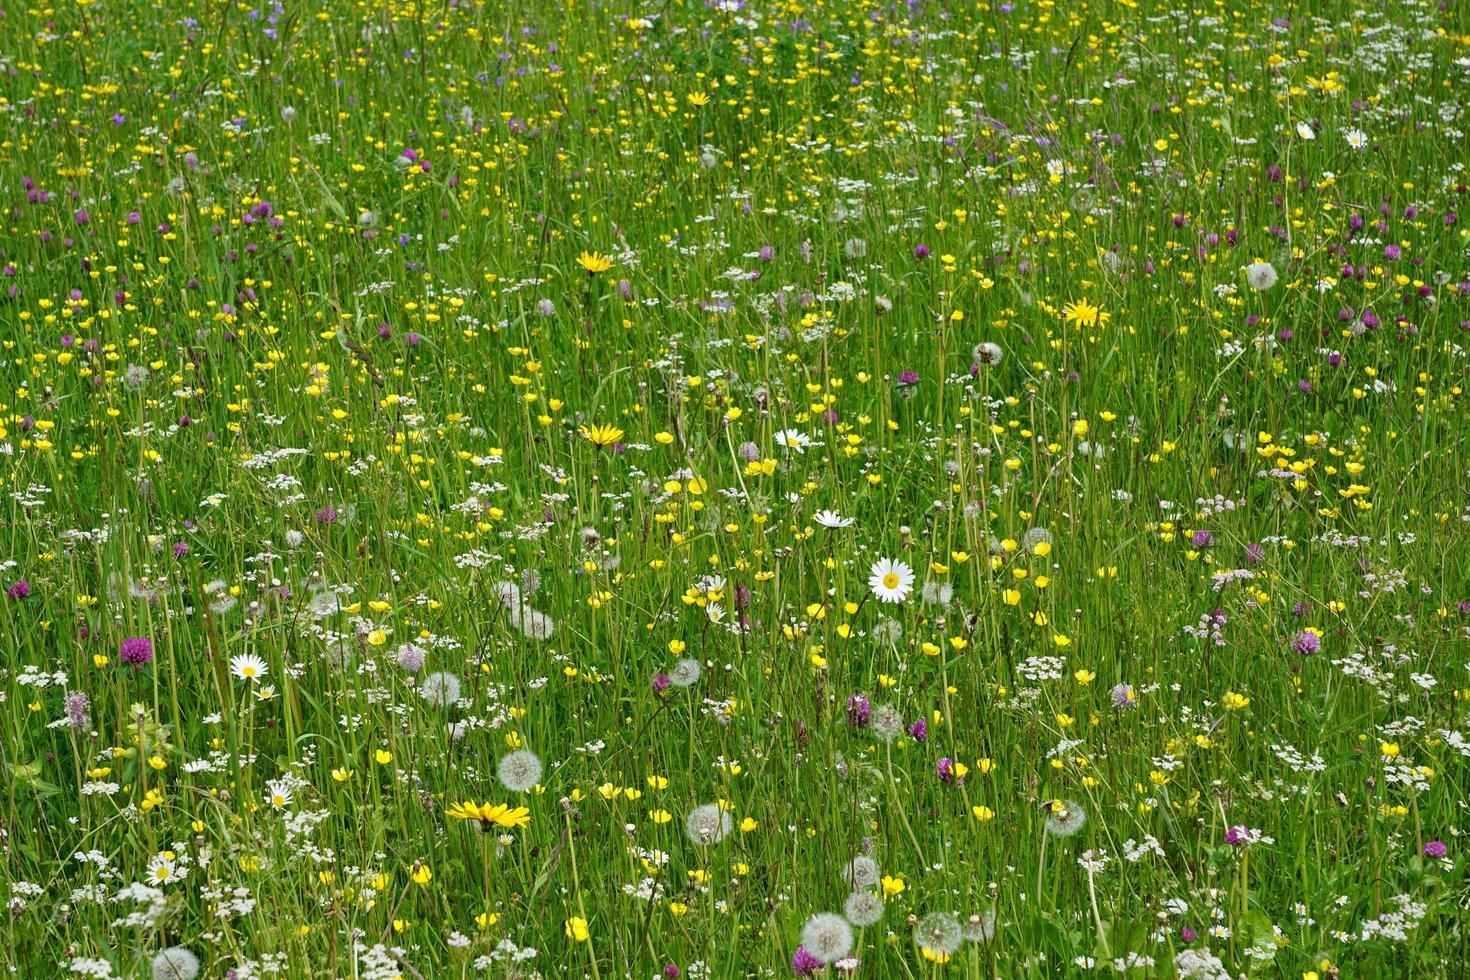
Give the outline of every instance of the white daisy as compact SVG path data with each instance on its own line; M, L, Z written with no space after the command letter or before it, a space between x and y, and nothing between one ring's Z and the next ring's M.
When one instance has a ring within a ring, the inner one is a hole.
M776 432L773 438L778 445L798 453L804 453L805 448L812 442L809 435L793 428Z
M231 659L231 672L238 678L252 682L260 680L265 674L267 670L267 664L262 658L253 654L240 654Z
M903 562L886 558L874 562L870 570L869 584L877 598L882 602L897 603L904 601L911 593L915 579L912 569Z
M181 880L185 877L185 870L180 867L175 860L173 852L165 851L157 854L151 859L147 867L146 880L153 886L168 884Z
M1315 134L1310 125L1305 122L1299 122L1296 127L1297 135L1304 140L1311 140L1315 139Z
M290 787L282 780L267 781L267 791L265 795L265 800L268 805L278 810L284 809L290 805L293 799Z
M1346 140L1350 147L1356 150L1361 150L1366 149L1369 143L1368 137L1362 130L1354 128L1348 131L1345 135Z
M821 510L815 515L814 520L820 526L831 529L836 529L850 527L855 523L855 519L844 517L834 510Z

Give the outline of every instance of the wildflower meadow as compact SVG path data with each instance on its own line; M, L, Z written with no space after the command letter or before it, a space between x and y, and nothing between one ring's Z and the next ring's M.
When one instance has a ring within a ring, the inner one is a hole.
M64 0L0 5L0 958L11 977L158 980L529 978L1462 978L1470 965L1470 5L1457 0L1184 0L309 0Z

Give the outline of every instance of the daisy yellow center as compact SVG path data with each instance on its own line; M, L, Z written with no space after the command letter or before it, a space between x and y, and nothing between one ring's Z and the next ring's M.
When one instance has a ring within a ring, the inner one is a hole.
M898 587L900 580L899 576L893 572L889 572L884 576L883 581L886 588L893 589Z
M257 672L255 667L247 665L242 668L242 674L247 677L251 677L256 676Z

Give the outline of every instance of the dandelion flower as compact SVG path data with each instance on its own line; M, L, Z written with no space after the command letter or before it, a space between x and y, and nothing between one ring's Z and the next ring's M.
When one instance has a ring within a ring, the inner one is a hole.
M1106 325L1111 316L1084 298L1063 305L1063 316L1065 321L1081 327L1090 327Z
M539 784L543 773L543 767L540 759L529 750L518 750L507 755L500 760L497 769L497 776L502 785L511 792L522 793L529 791Z
M801 945L813 957L823 963L830 963L847 955L851 950L853 939L851 926L844 918L833 913L820 913L810 917L802 928Z
M701 668L697 660L689 658L683 658L678 661L669 673L669 678L672 685L676 687L685 688L692 686L697 683L701 675Z
M884 912L884 903L881 897L871 891L864 890L852 893L844 904L844 915L852 925L862 928L876 924L881 920Z
M618 443L624 436L624 430L612 425L595 425L586 431L586 437L595 445L599 447L606 447Z
M880 865L872 858L865 855L857 855L844 868L841 879L855 891L877 886L881 879Z
M1249 264L1246 268L1246 276L1248 284L1257 291L1265 291L1271 289L1278 281L1277 271L1271 263L1262 261Z
M730 833L733 825L733 818L716 804L704 804L691 811L686 819L686 829L691 841L697 845L706 846L717 843Z
M496 827L507 828L522 828L528 826L530 821L530 811L525 807L511 807L505 804L478 804L468 801L451 804L444 813L450 818L476 822L483 831Z
M237 678L254 683L263 678L267 670L267 665L263 659L253 654L240 654L231 659L231 671Z
M584 251L578 257L576 261L591 276L607 271L613 266L613 262L608 258L596 252L588 252Z
M934 912L923 917L915 927L914 936L916 942L925 953L935 957L949 957L960 947L964 939L963 927L954 916L939 912Z
M200 963L198 957L186 948L175 946L160 951L151 961L153 980L193 980L200 973Z
M963 931L965 939L972 942L983 943L988 942L995 936L996 918L994 910L988 910L980 914L972 914L965 923Z
M888 603L900 603L908 597L912 590L915 579L914 571L906 564L893 559L883 558L874 563L870 568L869 584L874 593L880 601Z
M420 686L420 694L431 706L439 707L454 703L460 699L461 687L459 678L451 672L437 672L427 676Z
M890 705L880 705L873 709L870 718L870 726L875 733L885 741L891 742L903 732L903 718L897 709Z
M1086 820L1086 813L1077 802L1069 800L1054 800L1047 803L1048 813L1045 824L1045 831L1053 836L1062 837L1070 836L1081 830Z
M982 366L994 366L1000 364L1004 355L1003 349L997 344L990 342L983 342L974 346L972 356L975 363Z

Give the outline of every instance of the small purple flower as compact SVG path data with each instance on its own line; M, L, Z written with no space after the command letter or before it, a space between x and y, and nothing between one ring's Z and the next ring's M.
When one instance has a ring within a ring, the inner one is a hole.
M1226 843L1232 846L1243 846L1248 841L1248 828L1244 825L1233 825L1227 831L1224 838Z
M665 977L669 980L677 980L681 975L681 970L675 963L670 963L665 966L663 972Z
M920 377L915 371L905 371L900 373L898 379L898 383L903 386L912 386L918 384Z
M862 693L853 693L847 700L847 716L849 723L855 727L862 728L868 725L871 713L870 701Z
M954 761L947 757L942 757L937 762L937 774L940 781L948 785L963 785L963 778L958 775Z
M153 645L150 639L145 637L130 637L124 639L120 646L120 658L122 662L132 665L136 671L154 659Z
M72 691L66 694L64 700L64 708L68 725L73 728L86 728L90 725L89 702L88 696L84 692Z
M1423 854L1428 857L1439 859L1445 857L1447 853L1447 848L1446 844L1439 840L1434 840L1425 844L1423 848Z
M914 249L914 256L918 259L925 259L929 257L931 253L927 245L920 243Z
M13 600L18 600L27 598L31 592L31 588L28 582L24 580L18 580L8 587L6 591L7 597Z
M907 731L910 736L917 742L925 742L927 738L927 723L922 717L910 725Z
M181 558L189 554L190 549L186 542L181 540L173 543L172 548L172 553L175 558Z
M1191 539L1192 543L1195 548L1205 548L1213 545L1213 537L1209 531L1203 529L1195 531Z
M1192 943L1197 937L1197 933L1191 928L1186 926L1181 929L1181 939L1185 944Z
M1247 543L1245 550L1245 559L1248 564L1253 565L1257 565L1264 559L1265 555L1262 545L1256 542Z
M1119 710L1131 710L1138 706L1137 698L1133 687L1126 683L1120 683L1111 688L1111 700L1115 708Z
M338 516L338 512L334 506L327 505L317 511L315 515L316 521L321 524L329 525L335 522Z
M672 681L669 675L665 673L658 673L653 679L651 684L652 688L655 693L660 693L668 689L671 685Z
M811 977L824 966L823 962L811 954L803 947L799 946L792 957L792 969L797 977Z
M1291 645L1291 649L1298 655L1308 655L1317 653L1320 648L1320 639L1316 633L1309 630L1303 630L1296 635Z

